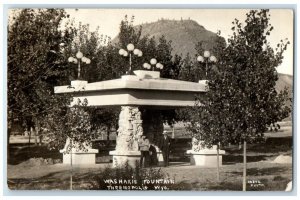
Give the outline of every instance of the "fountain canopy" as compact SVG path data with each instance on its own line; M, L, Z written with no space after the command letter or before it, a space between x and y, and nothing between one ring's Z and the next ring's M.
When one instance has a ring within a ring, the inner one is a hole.
M104 81L89 83L87 81L77 80L71 82L71 85L57 86L54 88L54 92L58 94L63 93L72 93L76 99L76 97L82 100L86 98L88 101L88 106L145 106L171 108L178 107L195 106L195 95L204 94L206 91L206 83L199 81L199 83L162 78L160 76L160 72L154 71L136 70L133 75L123 75L120 79L116 79Z

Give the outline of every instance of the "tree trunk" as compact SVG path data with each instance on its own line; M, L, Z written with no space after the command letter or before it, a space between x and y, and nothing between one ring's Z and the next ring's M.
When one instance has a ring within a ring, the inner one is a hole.
M43 144L43 137L40 133L39 138L39 145L42 146Z
M176 138L175 137L175 125L173 123L172 130L172 139Z
M29 136L29 140L28 141L29 143L29 148L31 145L31 132L32 134L31 129L32 129L31 126L29 132L28 130L29 134L28 132Z
M11 128L8 128L7 135L7 162L9 160L10 156L10 142Z
M69 139L71 140L70 143L71 147L70 156L70 167L71 165L70 173L70 190L74 189L72 187L73 184L72 183L73 170L72 166L73 168L72 164L73 160L72 159L73 155L72 154L73 144L73 140Z
M217 180L219 183L220 179L220 174L219 161L219 144L217 144Z
M107 128L107 140L108 142L110 140L109 135L110 137L110 132L111 128L109 125Z
M12 130L8 129L7 134L7 144L11 143L10 142L11 131ZM7 145L7 147L8 147L8 146Z
M243 156L243 191L246 191L246 172L247 168L246 163L247 163L246 154L246 142L244 139L244 143L243 147L244 145Z
M35 129L32 129L32 130L34 134L34 138L35 146L37 146L37 133Z
M36 123L35 128L36 135L38 142L38 143L41 147L42 143L42 137L43 139L41 132L40 131L41 129L39 121L36 119L35 125Z

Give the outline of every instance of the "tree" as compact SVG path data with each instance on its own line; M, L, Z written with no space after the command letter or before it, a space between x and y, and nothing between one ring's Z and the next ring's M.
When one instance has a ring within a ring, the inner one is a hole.
M179 57L176 53L173 60L173 58L172 53L171 55L173 49L172 46L172 41L167 41L167 40L163 34L158 40L159 41L155 51L156 53L156 57L164 66L164 67L161 71L161 76L165 78L176 79L180 78L179 77L179 73L181 65L180 64L182 63L178 62L178 59Z
M75 56L78 51L82 51L83 55L91 60L91 64L86 64L83 62L81 62L81 78L89 82L94 82L104 80L111 76L110 70L107 68L111 67L110 64L109 59L111 59L109 52L110 48L106 46L109 43L110 39L109 37L102 34L101 35L98 26L95 31L90 31L90 27L89 24L85 24L79 23L79 27L74 30L74 41L65 49L64 56L67 58L71 56ZM73 80L79 78L77 77L78 71L77 64L69 63L69 68L73 69L71 74Z
M192 58L188 52L186 56L182 61L181 66L179 74L179 79L181 80L188 81L192 81L192 82L196 81L196 77L197 77L203 73L199 72L201 71L201 68L196 66L196 68L194 63L192 59ZM198 80L200 80L199 78Z
M275 51L271 48L267 40L268 35L270 35L273 28L269 23L270 17L268 10L251 10L247 15L244 26L236 18L232 25L233 35L228 41L228 45L224 50L220 52L220 60L217 67L210 71L210 79L208 83L209 90L204 98L198 97L197 103L193 110L193 116L189 129L193 135L199 139L204 141L204 144L210 146L214 144L218 144L225 145L229 143L235 143L244 142L244 148L243 190L246 191L246 144L259 141L264 138L264 133L270 125L274 125L278 122L287 117L291 109L285 103L289 100L287 89L278 93L275 91L275 86L278 76L276 67L282 62L283 54L289 42L280 41Z
M8 30L8 71L7 75L8 83L8 123L13 124L16 120L26 125L29 129L33 127L40 127L39 124L46 114L51 111L55 105L63 105L69 100L63 96L56 97L53 93L53 86L66 83L68 72L65 60L62 54L62 44L69 44L72 39L72 29L61 31L60 24L63 18L69 17L63 9L22 9L18 10L9 23ZM10 130L8 130L8 139L9 135Z
M109 135L110 137L111 130L113 127L116 131L118 128L118 121L120 110L119 106L115 108L90 108L89 111L91 115L92 132L93 131L103 131L103 128L106 127L106 133L107 141L111 140L110 139ZM107 145L110 143L106 143Z
M126 49L126 46L130 43L137 44L139 41L141 37L142 26L140 26L136 28L133 25L134 20L134 16L132 16L129 22L128 18L126 14L124 20L121 21L120 28L120 32L118 36L119 40L119 44L121 48Z
M70 162L71 166L70 171L70 188L72 191L73 166L72 157L73 157L72 153L75 151L86 151L92 146L92 142L97 136L97 134L93 134L91 121L91 116L89 112L87 107L88 103L86 99L82 102L78 99L77 103L72 107L61 107L55 110L56 112L52 112L47 115L47 119L43 125L43 131L47 136L45 139L49 145L53 148L61 148L64 146L65 153L70 154Z
M47 115L47 119L43 125L43 131L47 136L45 139L52 149L62 149L66 144L67 137L74 143L67 145L67 152L70 152L71 148L75 147L79 150L85 150L86 145L91 145L92 140L96 138L97 135L92 133L91 115L89 111L88 104L86 99L82 102L78 99L75 105L72 107L67 106L63 107L58 107L55 111L57 112L52 112Z

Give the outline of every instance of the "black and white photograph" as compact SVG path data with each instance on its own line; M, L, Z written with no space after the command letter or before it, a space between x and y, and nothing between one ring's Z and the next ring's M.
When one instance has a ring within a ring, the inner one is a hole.
M293 136L294 80L294 29L295 13L293 8L146 8L84 8L32 7L9 8L7 12L7 78L7 101L6 138L6 179L8 189L12 191L42 190L85 191L91 190L112 192L121 191L151 191L155 192L178 191L230 191L283 192L292 193L294 176L293 166L295 141Z

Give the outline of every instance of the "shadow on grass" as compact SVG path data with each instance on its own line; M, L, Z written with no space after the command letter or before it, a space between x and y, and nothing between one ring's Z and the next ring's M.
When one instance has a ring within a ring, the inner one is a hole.
M282 167L278 167L262 168L251 168L247 169L247 176L266 176L270 175L277 176L281 174L286 174L286 172L290 170L289 167L285 167L281 166ZM229 173L235 176L242 176L243 174L243 172L227 172L225 173Z
M65 171L63 172L53 172L48 174L48 175L37 178L28 178L8 179L7 183L9 188L13 190L45 190L43 189L50 190L54 189L65 190L69 190L70 188L70 173L69 171ZM85 189L85 190L93 188L97 181L96 178L95 178L98 172L92 173L94 172L78 173L75 172L73 175L73 189Z
M239 163L243 163L243 155L235 155L227 154L229 155L224 155L222 159L223 163L223 164L227 165ZM253 162L257 162L267 160L269 160L267 159L274 156L270 155L271 156L263 155L259 155L251 156L247 155L247 161L248 163Z
M292 136L288 136L286 137L278 137L268 138L264 141L260 143L254 144L247 144L247 153L274 153L291 151L293 146L293 140ZM225 147L222 149L226 150L226 153L231 154L242 154L242 148L238 148L238 145L233 145L230 147Z
M261 181L263 184L252 185L254 184L247 183L246 190L247 191L284 191L289 180L276 181L276 182L264 179L265 180L261 180ZM214 183L206 186L205 190L210 191L242 191L243 186L241 181L236 181L238 182L222 182L218 184Z
M46 158L58 159L62 159L62 154L58 152L60 151L54 150L52 150L52 151L47 148L47 146L35 146L31 144L30 146L27 144L10 144L9 147L10 148L8 158L8 164L15 165L19 164L31 158L41 158L48 159Z
M241 181L229 182L224 181L220 182L216 182L198 183L197 182L193 183L182 182L178 184L184 187L184 190L188 189L188 190L209 191L242 191L243 186ZM246 191L285 191L287 184L290 180L287 178L279 176L276 176L272 179L259 179L259 180L261 184L253 184L249 182L247 182L246 189Z
M69 187L69 180L58 181L56 178L50 179L43 179L39 178L37 179L10 179L7 181L8 185L8 187L12 190L42 190L44 189L49 190L54 189L67 190Z
M206 190L209 191L242 191L242 183L237 181L238 182L227 182L213 183L209 185L206 186Z

